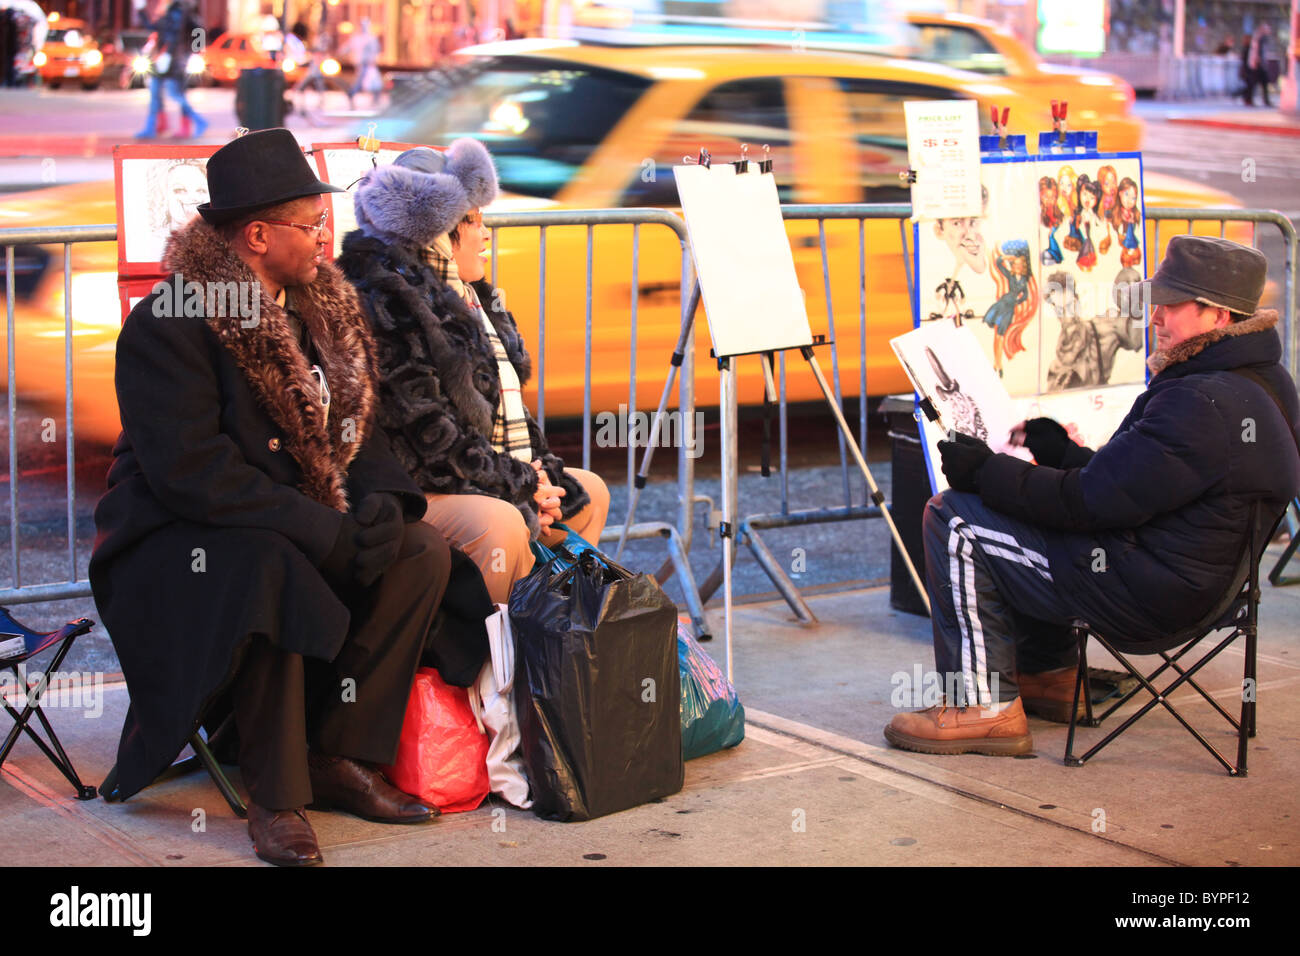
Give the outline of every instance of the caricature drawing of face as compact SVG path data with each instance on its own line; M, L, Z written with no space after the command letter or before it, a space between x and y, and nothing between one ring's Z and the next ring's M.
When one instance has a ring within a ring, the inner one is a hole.
M1127 211L1135 209L1137 202L1137 190L1135 184L1129 183L1124 186L1119 192L1119 196L1121 207Z
M198 206L209 201L209 191L204 171L196 166L185 164L175 166L168 170L165 185L165 195L167 206L167 221L171 229L175 229L189 222L197 213Z
M987 267L984 256L984 239L980 231L982 221L976 217L937 219L934 227L935 235L946 243L954 258L953 277L957 275L964 264L978 274L983 274Z
M1118 183L1117 174L1114 168L1108 165L1100 168L1098 178L1102 187L1103 195L1108 198L1113 198L1116 194Z
M1075 188L1077 177L1071 166L1067 166L1062 168L1058 176L1058 182L1060 201L1066 212L1072 212L1073 208Z

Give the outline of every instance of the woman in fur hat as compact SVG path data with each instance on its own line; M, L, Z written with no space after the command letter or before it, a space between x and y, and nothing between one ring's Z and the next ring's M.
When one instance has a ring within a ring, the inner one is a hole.
M503 296L485 280L482 253L485 237L480 210L497 196L497 177L488 151L474 139L459 139L444 153L427 148L413 149L368 173L356 190L355 207L358 229L346 236L338 265L356 288L376 338L381 382L380 421L396 453L429 499L426 519L478 564L494 602L507 604L511 586L532 568L530 539L550 540L549 527L560 519L590 542L597 541L608 513L609 494L602 480L591 472L565 468L563 461L550 453L544 436L521 399L532 363L513 318L503 305Z

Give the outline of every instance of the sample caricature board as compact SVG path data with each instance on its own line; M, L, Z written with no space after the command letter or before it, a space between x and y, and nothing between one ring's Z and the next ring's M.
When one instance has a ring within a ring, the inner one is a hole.
M118 271L120 276L161 276L163 272L161 261L165 243L170 234L194 218L198 206L209 201L206 168L207 160L217 150L216 146L131 146L114 147L116 214L118 233Z
M931 322L889 341L919 396L930 400L938 416L936 421L921 415L924 426L925 444L935 490L947 487L939 467L938 442L954 431L982 440L995 451L1027 457L1024 449L1011 446L1008 441L1011 429L1024 417L981 350L973 330L968 326L958 327L949 322Z
M939 323L970 328L984 357L1018 407L1062 408L1094 447L1108 437L1145 381L1146 337L1144 319L1135 284L1145 278L1145 241L1141 154L1043 153L1011 156L987 154L982 159L983 215L977 218L922 221L913 226L917 282L913 315L917 326Z
M311 148L321 179L327 183L347 189L347 194L329 193L325 197L331 211L330 227L334 237L334 257L340 254L344 236L356 228L353 199L355 188L366 172L378 165L390 164L400 154L420 144L379 143L378 153L362 150L355 141L348 143L334 143L312 144Z
M722 357L799 348L814 343L780 208L775 181L771 173L758 173L756 163L747 163L747 171L738 173L731 163L712 166L686 165L673 167L689 235L715 355Z

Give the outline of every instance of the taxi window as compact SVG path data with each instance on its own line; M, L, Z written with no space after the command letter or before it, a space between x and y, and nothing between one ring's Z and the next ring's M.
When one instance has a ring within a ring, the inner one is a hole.
M248 49L248 41L245 39L240 39L238 42L238 50L245 53Z
M648 164L630 183L621 200L623 206L678 206L680 202L672 173L673 166L682 164L685 155L697 156L701 148L708 148L715 162L728 162L740 159L740 145L748 143L750 160L763 159L762 146L768 145L781 202L796 201L790 126L782 79L778 77L739 80L722 84L709 91L660 141L653 155L653 175Z
M481 140L494 157L502 189L527 196L552 198L576 176L593 152L648 87L647 79L617 71L539 58L505 57L485 59L453 72L420 79L409 93L376 120L379 137L397 141L443 143L465 135Z
M995 75L1007 75L1008 68L1004 57L978 32L968 27L945 24L913 24L908 32L914 58L937 63L959 69Z
M855 145L855 167L864 202L910 202L910 194L897 175L908 166L904 101L932 99L950 100L957 96L953 90L867 79L841 78L839 83L848 103L848 117Z

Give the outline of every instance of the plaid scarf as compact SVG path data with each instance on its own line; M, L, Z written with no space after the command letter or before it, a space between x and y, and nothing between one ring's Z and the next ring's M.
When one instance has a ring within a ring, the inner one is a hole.
M449 238L445 235L439 237L422 252L423 261L434 270L436 275L459 295L473 313L479 316L491 346L497 364L500 389L500 395L489 440L496 451L526 462L534 460L518 375L495 329L483 308L473 288L460 279Z

